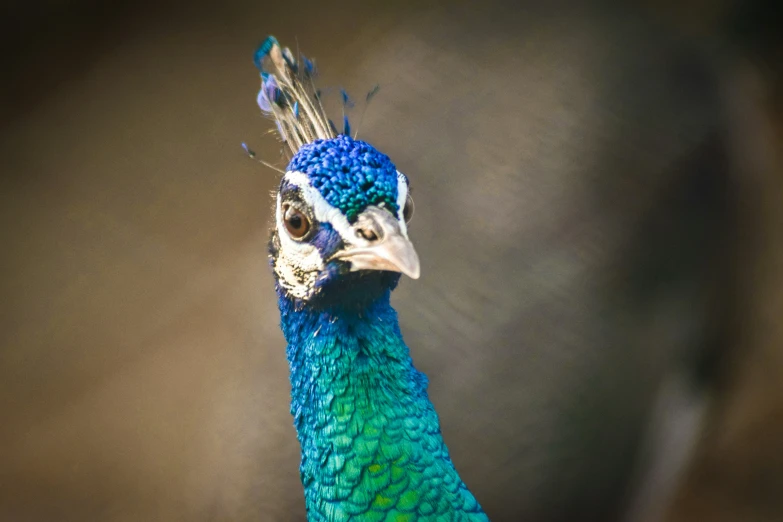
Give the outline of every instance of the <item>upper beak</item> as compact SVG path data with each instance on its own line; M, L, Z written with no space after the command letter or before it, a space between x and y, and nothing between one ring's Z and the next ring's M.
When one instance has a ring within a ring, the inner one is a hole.
M333 259L341 259L351 262L351 271L364 270L383 270L399 272L417 280L420 275L420 266L417 254L412 244L402 233L397 219L388 211L375 206L371 206L361 213L352 228L356 236L356 245L349 246L333 255Z

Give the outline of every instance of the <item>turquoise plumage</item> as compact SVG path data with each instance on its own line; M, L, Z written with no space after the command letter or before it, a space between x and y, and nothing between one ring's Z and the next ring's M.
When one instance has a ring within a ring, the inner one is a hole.
M414 367L389 298L402 273L418 279L419 262L406 230L412 210L408 180L387 157L368 144L350 137L347 123L343 134L337 134L321 105L320 98L312 82L315 66L302 57L303 66L270 36L254 55L263 77L258 99L261 110L275 118L280 135L292 155L276 196L275 223L270 242L270 261L276 280L282 330L286 340L292 390L291 411L302 451L300 470L309 522L334 522L487 521L487 517L454 468L440 430L438 417L427 395L427 378Z

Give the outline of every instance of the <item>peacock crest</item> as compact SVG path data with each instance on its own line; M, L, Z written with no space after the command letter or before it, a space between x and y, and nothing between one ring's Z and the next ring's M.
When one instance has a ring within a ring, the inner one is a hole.
M282 48L274 36L268 36L254 54L254 62L261 74L261 87L258 93L257 102L263 113L275 121L280 139L284 144L289 159L296 155L304 145L320 140L328 140L336 138L341 135L351 137L351 126L346 111L355 105L345 90L340 90L343 109L343 129L340 133L333 121L328 117L322 101L322 91L316 87L315 81L318 71L315 62L302 54L296 58L289 48ZM365 103L369 102L379 89L377 84L366 96Z

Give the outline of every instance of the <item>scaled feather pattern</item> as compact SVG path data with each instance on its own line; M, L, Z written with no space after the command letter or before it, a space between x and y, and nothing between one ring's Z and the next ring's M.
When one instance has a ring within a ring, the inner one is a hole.
M318 313L307 309L296 311L292 302L284 297L280 299L283 332L288 342L287 355L291 371L292 397L291 409L302 450L301 471L309 522L364 521L487 521L486 516L455 470L442 437L436 412L428 397L426 376L414 368L407 346L403 342L396 315L386 294L359 314L352 310Z

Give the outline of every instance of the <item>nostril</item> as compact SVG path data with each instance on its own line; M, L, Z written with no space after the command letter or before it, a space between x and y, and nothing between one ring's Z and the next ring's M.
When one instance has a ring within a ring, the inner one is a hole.
M356 234L368 241L374 241L378 239L378 235L370 228L361 227L357 229Z

